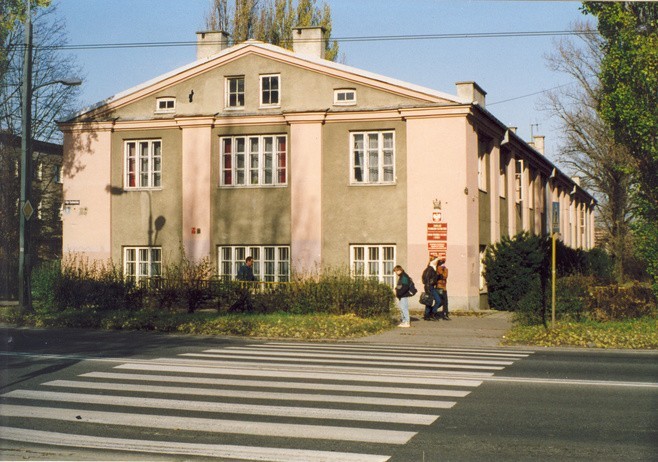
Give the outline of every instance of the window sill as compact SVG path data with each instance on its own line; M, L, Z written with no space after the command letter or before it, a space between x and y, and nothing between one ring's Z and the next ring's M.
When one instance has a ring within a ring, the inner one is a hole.
M348 186L365 187L388 186L396 186L397 182L367 183L359 183L351 182Z
M289 186L286 184L281 184L271 185L268 184L264 185L219 185L217 189L223 189L227 190L234 189L272 189L285 188Z

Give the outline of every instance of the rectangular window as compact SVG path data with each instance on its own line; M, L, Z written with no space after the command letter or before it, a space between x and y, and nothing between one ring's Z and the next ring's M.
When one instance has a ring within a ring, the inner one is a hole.
M375 279L392 287L396 284L393 269L395 265L396 251L395 245L350 245L350 266L353 277L360 278L370 278Z
M516 202L518 203L522 202L524 198L523 195L523 189L524 167L524 161L518 158L515 162L515 188Z
M487 166L488 162L488 155L485 151L485 153L480 153L478 157L478 186L480 190L486 192L488 188L487 189L488 170Z
M124 276L128 279L137 282L150 278L161 276L162 272L162 252L160 247L124 247Z
M351 145L350 149L351 165L351 184L393 184L395 181L395 152L394 131L385 131L383 132L356 132L351 134Z
M53 180L54 182L59 184L63 183L62 178L62 166L60 165L54 165L53 168Z
M260 106L280 106L280 75L264 75L260 77L261 95Z
M145 140L143 141L129 141L125 142L124 189L149 189L161 187L162 163L161 140Z
M356 90L352 89L339 89L334 91L334 105L356 105Z
M287 137L283 135L265 135L261 136L248 136L224 137L220 138L221 180L221 186L261 186L265 185L280 186L287 184Z
M289 246L220 246L218 249L218 262L219 276L226 278L235 278L239 269L247 257L251 256L254 261L253 269L254 275L259 281L270 282L290 282L290 250Z
M238 77L230 77L226 79L226 107L231 108L243 108L245 101L245 89L244 76Z
M175 113L175 107L176 99L172 97L163 97L156 99L156 113Z

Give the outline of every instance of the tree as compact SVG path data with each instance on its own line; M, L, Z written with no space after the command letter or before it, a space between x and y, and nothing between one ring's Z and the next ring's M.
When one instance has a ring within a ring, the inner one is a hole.
M206 28L210 30L222 30L230 34L233 43L239 43L250 39L254 39L280 46L292 50L292 28L297 27L322 26L326 31L326 36L330 38L332 26L330 7L325 3L319 8L316 4L316 0L298 0L296 7L292 0L235 0L233 5L229 5L228 0L212 0L212 5L206 16ZM325 58L333 61L338 57L338 45L336 41L327 40L325 52Z
M545 57L549 68L554 71L564 73L575 80L575 84L547 93L543 102L543 108L558 118L563 136L559 160L569 170L583 179L585 185L594 192L599 200L598 217L599 224L605 231L603 243L612 256L615 276L618 282L623 282L625 265L629 257L630 240L629 235L633 203L630 191L632 177L629 171L633 163L633 159L624 145L616 142L610 126L597 112L601 102L601 83L599 77L602 58L602 38L587 24L577 23L573 29L578 33L578 44L571 39L564 39L557 43L555 52Z
M658 4L646 2L586 2L583 7L585 12L596 16L598 20L598 30L603 39L603 56L600 75L602 91L599 109L602 116L610 125L616 141L625 146L635 161L632 171L637 185L636 192L640 204L638 218L635 224L639 252L648 265L648 269L654 280L654 289L658 294Z
M24 50L24 27L17 12L13 25L4 29L3 49L6 53L6 64L0 78L0 231L3 237L0 252L3 273L12 277L17 274L19 227L18 203L19 195L20 137L22 125L21 111L22 97L20 89L22 81L22 69ZM37 9L34 18L34 50L32 115L32 138L39 141L58 142L62 139L55 122L74 111L78 89L59 85L43 85L51 81L80 75L80 70L71 59L52 47L66 44L65 26L55 16L55 7ZM52 245L44 244L61 238L61 225L58 214L61 197L56 197L59 191L53 174L55 165L53 156L41 154L43 150L35 149L33 165L43 173L39 182L32 187L31 204L52 204L56 209L43 209L40 220L37 215L28 221L33 241L37 244L31 246L32 261L53 258L61 253L61 245L55 255Z

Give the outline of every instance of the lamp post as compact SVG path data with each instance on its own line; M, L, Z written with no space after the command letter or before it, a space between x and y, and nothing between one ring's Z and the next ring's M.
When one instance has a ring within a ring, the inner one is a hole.
M61 79L50 81L32 88L32 32L30 0L27 0L25 27L25 50L23 66L22 97L21 167L19 225L19 267L18 274L19 304L23 312L32 311L31 286L31 253L30 224L29 220L34 212L34 208L30 202L32 177L33 173L32 160L32 118L31 107L33 90L54 84L60 84L68 86L76 86L82 83L79 79Z

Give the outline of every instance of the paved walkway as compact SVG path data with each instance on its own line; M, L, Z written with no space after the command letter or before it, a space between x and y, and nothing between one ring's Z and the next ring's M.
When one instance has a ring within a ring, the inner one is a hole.
M474 347L492 347L499 346L504 335L512 327L512 312L486 311L481 316L453 314L450 321L423 321L421 312L411 312L411 328L395 328L384 333L355 340L354 341L360 343L376 343L438 346L453 347L457 346Z

